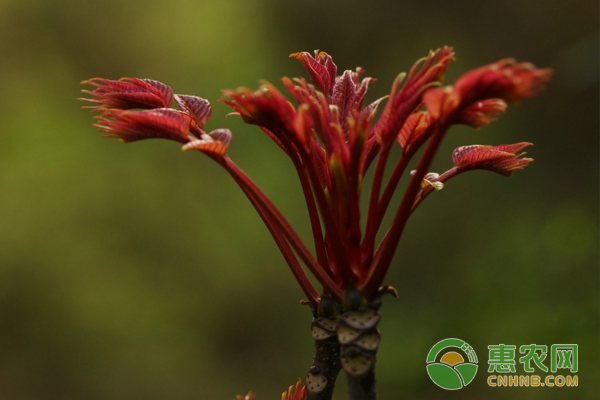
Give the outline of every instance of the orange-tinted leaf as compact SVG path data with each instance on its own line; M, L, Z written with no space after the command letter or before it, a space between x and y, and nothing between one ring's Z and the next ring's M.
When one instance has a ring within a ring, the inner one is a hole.
M296 136L303 145L308 149L306 146L309 138L312 137L312 130L313 124L312 119L309 113L309 106L306 104L301 104L298 108L293 124Z
M287 392L282 392L282 400L306 400L307 394L306 387L302 385L300 378L294 387L294 385L289 387Z
M433 120L427 112L418 112L410 115L402 127L398 136L397 139L401 146L406 149L411 144L422 137L427 131Z
M458 98L452 93L452 87L448 86L447 87L437 88L432 88L428 90L423 94L422 99L423 103L431 117L436 120L440 119L443 113L447 113L452 112L458 108Z
M181 149L185 151L193 150L197 150L206 154L221 157L225 155L227 150L227 146L223 142L216 140L195 139L186 144Z

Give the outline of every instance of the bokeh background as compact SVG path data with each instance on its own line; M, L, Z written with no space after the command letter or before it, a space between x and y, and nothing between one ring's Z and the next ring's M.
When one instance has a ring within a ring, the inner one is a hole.
M230 155L262 186L304 236L309 234L303 202L289 161L257 128L242 125L218 99L221 89L258 85L258 80L304 75L300 63L287 57L289 53L320 48L332 54L340 70L361 66L380 80L371 87L371 100L387 93L394 77L433 48L452 44L458 55L448 74L449 83L466 70L509 56L556 69L555 79L542 95L511 108L501 120L481 130L457 129L448 136L433 169L442 171L451 164L450 151L459 145L535 142L529 153L537 161L509 179L485 171L464 175L427 200L410 221L387 281L401 292L398 300L388 298L383 307L383 339L377 368L381 399L501 398L528 399L598 399L599 292L598 253L598 2L593 0L510 1L319 1L315 0L123 1L0 0L0 400L56 399L228 399L252 389L260 400L274 399L306 372L312 357L308 310L298 304L302 296L264 226L240 191L222 170L201 154L182 153L175 142L150 141L127 145L101 139L78 101L80 81L91 77L149 77L170 84L177 93L198 94L212 101L215 109L208 128L229 127L235 132ZM485 381L488 344L575 343L580 345L579 388L489 388ZM481 361L479 377L465 390L449 393L434 386L425 372L425 357L431 346L445 337L460 337L475 347ZM342 377L335 399L347 398Z

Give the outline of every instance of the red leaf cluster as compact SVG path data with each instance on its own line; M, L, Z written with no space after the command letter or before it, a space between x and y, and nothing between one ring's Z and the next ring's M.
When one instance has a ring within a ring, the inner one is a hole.
M93 98L80 98L80 100L92 102L98 105L83 107L102 114L95 117L96 121L95 127L109 138L118 138L124 142L130 142L154 138L173 140L185 144L183 150L197 150L217 158L223 158L232 139L231 131L224 129L218 129L206 134L203 128L205 123L209 120L212 110L210 103L206 100L197 96L174 94L170 87L160 82L151 79L123 78L119 80L111 80L100 78L94 78L81 83L95 86L94 90L82 90L83 93L89 94ZM171 108L174 99L181 110Z
M498 101L503 101L507 103L515 103L535 95L544 88L544 84L552 78L552 70L548 68L538 70L532 63L518 63L511 59L505 59L470 71L459 78L453 86L428 90L422 98L429 112L434 118L450 120L457 117L460 123L460 117L462 113L482 102L496 99L496 110L490 110L492 114L503 111L502 107ZM477 121L475 125L482 126Z
M124 78L118 81L96 78L82 82L95 88L82 91L92 97L81 99L95 104L87 108L99 113L95 126L108 137L115 137L127 142L151 138L169 139L182 143L184 150L197 150L216 160L229 172L259 213L309 300L316 306L320 296L301 265L301 260L323 286L323 294L342 301L349 287L356 288L365 299L372 301L382 283L409 216L429 194L444 187L447 181L460 173L475 169L485 169L507 176L533 162L520 151L531 143L494 146L475 145L459 147L452 155L454 167L441 174L427 172L448 129L457 123L479 129L493 121L506 111L506 106L537 94L551 77L553 71L506 59L470 71L460 77L453 86L441 86L447 69L455 54L452 48L444 47L431 52L413 65L408 74L401 74L394 80L389 95L364 105L367 91L375 79L364 76L364 69L346 70L338 75L338 69L331 56L322 51L293 53L290 57L301 61L311 79L282 77L282 84L293 99L293 103L271 83L265 82L255 91L245 88L223 91L222 101L231 107L246 123L259 126L291 159L301 184L313 234L315 254L314 256L273 203L260 189L226 154L233 136L228 129L217 129L207 133L204 129L213 109L208 101L197 96L174 94L169 86L150 79ZM420 152L419 159L384 239L377 245L376 240L392 199L407 168ZM375 161L364 233L361 224L361 202L364 178L370 166ZM402 147L391 175L386 179L385 169L395 141ZM292 387L284 400L303 400L306 391L298 383L292 396ZM374 122L379 105L386 100L379 120ZM174 100L179 109L171 108Z

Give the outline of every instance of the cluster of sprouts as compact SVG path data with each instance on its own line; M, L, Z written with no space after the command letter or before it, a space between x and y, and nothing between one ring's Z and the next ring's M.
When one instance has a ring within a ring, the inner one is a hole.
M506 110L507 104L516 103L539 92L552 75L550 69L539 69L531 64L505 59L467 72L452 85L443 86L445 73L455 54L452 48L444 47L430 53L414 65L407 74L400 74L394 81L389 95L367 104L364 97L375 79L365 76L362 68L340 72L330 56L324 52L291 54L306 67L310 79L283 77L282 82L293 102L272 84L265 82L255 91L245 88L223 91L223 101L248 124L256 125L290 158L302 189L314 240L309 245L304 242L269 198L227 155L233 137L229 129L216 129L208 132L203 128L211 115L211 104L198 96L175 94L169 86L151 79L124 78L117 80L95 78L82 82L94 88L82 91L92 97L81 99L93 103L88 108L97 113L95 126L107 136L129 142L152 138L161 138L180 142L186 151L194 150L203 153L218 163L230 174L260 215L308 300L316 310L325 297L337 303L341 310L348 309L349 295L357 299L358 304L368 304L384 291L382 284L410 215L430 194L443 188L451 178L468 171L482 169L508 176L528 165L533 159L524 157L523 149L532 144L526 142L498 145L468 145L457 148L451 155L452 166L441 174L428 171L442 141L451 127L459 124L479 128L493 121ZM402 178L410 179L398 205L391 204ZM377 242L386 213L394 215L381 241ZM364 190L370 190L365 215L361 215L361 199ZM370 188L363 187L364 178L371 167L375 168ZM298 383L293 400L301 400L306 394ZM400 158L391 159L391 149L400 146ZM308 277L309 271L323 287L316 288ZM386 180L384 172L391 162L393 170ZM361 218L367 218L362 230Z

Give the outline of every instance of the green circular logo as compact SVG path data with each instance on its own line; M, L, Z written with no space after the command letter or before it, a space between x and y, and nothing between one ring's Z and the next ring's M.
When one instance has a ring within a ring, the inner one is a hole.
M471 383L477 372L477 357L474 350L469 344L462 340L454 338L449 338L440 341L433 346L429 352L427 358L427 371L432 381L438 386L447 390L455 390L460 389Z

